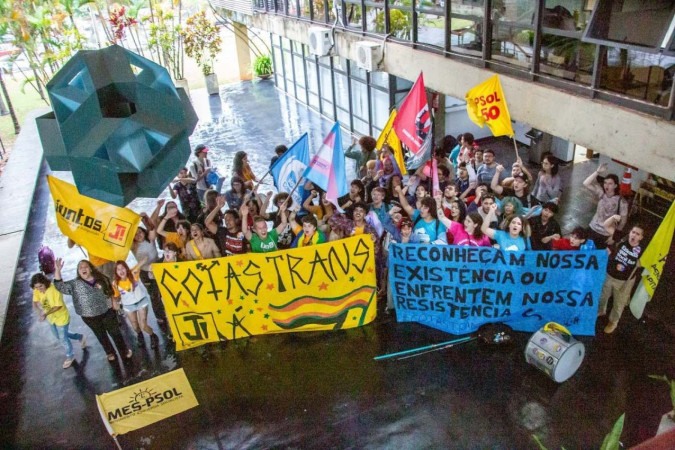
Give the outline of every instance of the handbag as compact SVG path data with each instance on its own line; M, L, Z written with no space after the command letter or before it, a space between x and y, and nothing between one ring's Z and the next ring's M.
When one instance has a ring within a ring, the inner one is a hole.
M217 185L218 182L221 177L217 170L217 169L214 168L207 174L205 178L207 186L208 185Z

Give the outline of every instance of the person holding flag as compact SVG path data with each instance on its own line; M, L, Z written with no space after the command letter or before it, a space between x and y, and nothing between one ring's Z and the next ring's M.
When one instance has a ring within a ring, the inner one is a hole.
M349 185L347 181L345 167L344 152L342 147L341 130L338 122L336 122L329 133L325 137L322 145L309 164L304 173L304 178L310 181L320 188L325 191L325 198L336 206L339 204L337 199L349 193Z
M301 206L307 196L303 185L301 182L304 173L309 163L309 142L307 133L304 133L293 145L278 158L272 166L269 171L274 180L274 184L278 191L288 193L291 197L291 202L287 205L290 209L293 204ZM265 178L264 175L261 179Z

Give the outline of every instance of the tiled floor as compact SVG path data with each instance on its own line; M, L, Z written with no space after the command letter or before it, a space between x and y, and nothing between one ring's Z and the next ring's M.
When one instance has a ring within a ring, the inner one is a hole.
M524 362L522 351L530 335L517 332L515 346L505 351L491 351L475 343L398 362L374 362L375 355L450 339L447 334L414 324L400 324L383 315L372 325L344 331L263 336L176 353L163 337L160 351L138 350L128 365L109 364L92 335L87 351L76 350L77 363L63 371L61 351L45 326L32 315L28 277L37 270L36 252L43 240L66 259L66 278L71 276L80 251L66 249L63 237L56 231L46 184L38 184L0 350L4 368L0 383L0 448L114 448L100 420L94 396L182 366L186 372L201 406L179 415L118 438L123 448L459 448L537 448L532 437L536 433L548 448L598 448L617 417L627 410L626 429L644 426L653 415L668 407L667 389L645 375L662 372L673 360L671 342L625 318L616 335L580 338L587 346L587 358L578 373L559 386ZM210 98L198 90L191 94L201 120L191 143L207 142L218 165L227 173L235 150L247 150L255 172L264 173L275 144L291 142L308 130L314 148L332 124L275 90L270 83L244 83L222 88L221 98ZM566 189L560 216L565 228L587 223L594 210L588 194L578 187L597 162L590 161L563 168ZM508 163L510 144L494 143L498 160ZM150 210L155 200L139 200L133 207ZM74 314L72 328L90 333Z

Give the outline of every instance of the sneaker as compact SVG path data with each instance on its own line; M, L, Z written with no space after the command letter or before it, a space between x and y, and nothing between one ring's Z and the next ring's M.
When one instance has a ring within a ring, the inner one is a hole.
M83 335L80 341L81 347L83 349L85 349L87 346L86 336Z
M73 364L74 360L73 358L69 358L64 361L63 366L62 364L63 369L67 369L68 368Z
M604 333L609 334L613 333L617 327L618 323L612 322L610 321L604 329Z

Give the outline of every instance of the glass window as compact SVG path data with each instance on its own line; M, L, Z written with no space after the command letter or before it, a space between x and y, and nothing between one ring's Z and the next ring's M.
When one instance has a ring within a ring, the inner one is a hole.
M370 72L370 79L371 85L378 86L389 90L389 74L385 72Z
M521 0L517 1L493 0L491 13L492 29L492 46L491 51L493 59L526 68L531 67L532 45L534 33L533 22L537 0Z
M384 9L379 7L374 7L366 6L366 30L372 32L384 35L385 33L385 22ZM390 4L392 3L390 0Z
M319 110L319 98L317 94L313 93L310 92L308 96L309 102L309 106L316 110Z
M361 0L345 0L343 4L345 9L345 16L346 20L345 25L349 28L360 30L362 29L362 25Z
M361 120L355 117L354 116L353 121L354 132L364 135L370 135L370 130L367 121Z
M451 13L450 32L451 48L454 52L472 55L482 55L482 33L484 10L483 1L457 0L447 0L451 2Z
M373 126L381 130L385 126L389 116L389 97L388 93L379 90L372 87L370 88L371 94L371 110Z
M326 100L332 103L333 101L333 91L331 73L330 68L319 66L320 74L320 85L321 91L320 93L322 100Z
M403 2L399 1L390 2L390 8L389 12L390 20L390 32L395 38L410 41L412 37L412 12L410 7L402 6ZM378 33L384 33L385 26L384 19L384 13L376 15L376 29ZM397 9L395 8L400 5L402 9Z
M673 18L673 2L665 0L597 0L590 24L586 31L584 39L593 42L619 46L623 47L634 46L656 49L660 48Z
M368 120L368 89L365 83L352 79L351 84L352 106L352 114L356 117L366 120Z
M297 86L303 89L304 91L305 87L305 72L304 61L302 56L294 55L293 57L295 73L295 78ZM299 91L299 95L301 94Z
M445 48L445 19L443 1L437 0L433 2L416 2L418 13L418 34L417 38L419 42L428 44L442 48Z
M675 57L666 56L629 49L615 47L607 48L606 57L602 59L601 66L600 87L604 89L654 104L666 106L668 101L675 71Z
M362 81L366 81L366 76L367 70L360 68L354 61L350 61L350 75L352 79L358 79Z
M348 111L349 109L349 98L348 83L347 76L336 72L334 75L335 79L335 97L336 105L345 109Z
M318 94L318 85L316 69L316 65L313 60L309 58L305 60L308 85L308 89L310 93Z
M339 121L344 128L349 128L350 126L350 116L349 111L338 106L337 109L337 121Z

